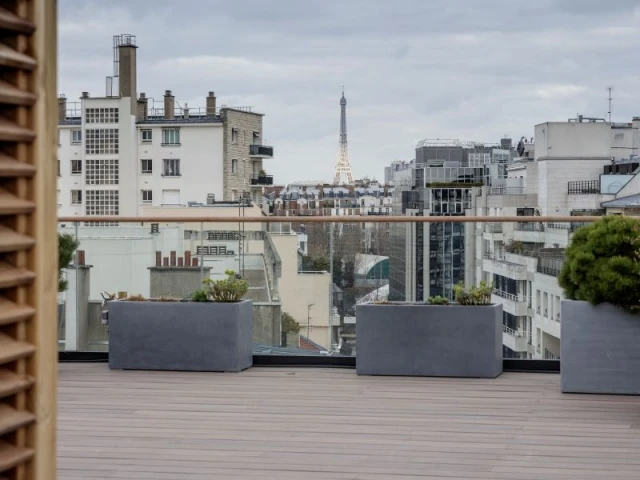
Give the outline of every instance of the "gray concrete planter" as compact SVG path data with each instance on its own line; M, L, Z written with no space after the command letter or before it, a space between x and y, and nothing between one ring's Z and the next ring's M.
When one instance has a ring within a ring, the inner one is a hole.
M561 304L561 350L560 354L561 372L561 388L563 393L627 394L640 395L640 315L631 314L609 304L593 306L589 302L565 300Z
M356 367L358 375L432 376L494 378L503 372L502 343L502 305L478 306L467 306L451 305L447 306L399 303L384 304L363 304L357 306L356 318L357 346Z
M109 303L109 366L113 369L161 370L238 372L252 366L252 301L246 300L236 303L190 302L115 301Z

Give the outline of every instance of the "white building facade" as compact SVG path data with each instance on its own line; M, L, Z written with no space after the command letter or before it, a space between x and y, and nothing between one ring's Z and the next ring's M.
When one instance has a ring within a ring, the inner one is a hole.
M604 204L614 198L634 176L625 169L617 169L612 159L628 158L638 145L632 124L624 127L629 142L624 149L626 157L620 157L620 128L605 121L580 117L566 122L548 122L535 126L535 144L529 144L530 155L517 160L508 167L508 182L519 182L521 187L498 191L487 188L477 200L474 214L493 216L572 216L605 214ZM574 223L488 223L475 225L476 237L474 268L467 277L467 284L483 280L493 283L494 289L493 301L504 305L503 339L505 356L515 358L558 359L560 355L560 302L565 298L557 280L563 264L564 250L575 230L582 225L577 217Z
M170 90L165 91L161 108L154 108L152 100L143 93L138 97L136 90L136 53L135 36L116 36L118 56L118 77L108 77L119 85L117 92L107 90L107 96L95 98L84 92L79 102L69 105L64 95L59 98L58 212L60 216L91 215L114 215L137 216L145 206L204 205L222 201L239 201L242 197L260 201L266 180L262 160L273 157L273 148L262 144L262 115L251 111L249 107L217 109L214 91L206 96L206 107L190 110L186 104L179 106Z

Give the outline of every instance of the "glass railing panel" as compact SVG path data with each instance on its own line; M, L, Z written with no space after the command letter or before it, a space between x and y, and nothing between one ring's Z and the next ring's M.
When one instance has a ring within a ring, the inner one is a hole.
M357 304L372 302L427 302L431 296L455 300L454 286L461 281L468 286L484 281L491 284L491 301L503 305L504 357L511 358L543 359L559 357L561 289L557 281L564 262L564 249L574 233L566 222L423 222L418 218L405 223L385 222L383 216L371 216L371 222L358 215L342 216L339 222L330 217L317 222L304 217L291 217L291 221L274 223L242 221L242 208L232 211L234 220L227 222L141 222L110 225L89 225L79 222L59 223L59 232L79 242L68 267L61 270L68 288L58 295L58 338L60 351L108 352L109 329L103 320L104 303L113 298L189 300L205 279L221 280L229 270L249 284L246 298L252 301L254 353L263 355L352 356L357 354Z

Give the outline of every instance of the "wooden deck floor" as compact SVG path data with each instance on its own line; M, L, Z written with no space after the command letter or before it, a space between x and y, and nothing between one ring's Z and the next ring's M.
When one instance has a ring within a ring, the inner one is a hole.
M360 480L473 479L553 480L572 479L640 479L640 398L559 394L559 375L507 373L495 380L359 377L351 370L254 368L240 374L160 373L109 371L105 364L64 364L60 365L58 456L59 480L134 479L174 480L227 479L296 480L356 479Z

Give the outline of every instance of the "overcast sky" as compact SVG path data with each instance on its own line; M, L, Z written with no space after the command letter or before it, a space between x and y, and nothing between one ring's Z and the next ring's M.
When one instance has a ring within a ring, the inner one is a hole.
M546 121L562 121L577 114L606 117L608 106L606 86L614 85L613 121L628 121L640 112L640 70L637 51L640 28L640 0L320 0L108 0L59 0L59 91L70 97L79 97L81 91L104 95L105 76L112 74L112 35L124 32L138 35L138 90L160 100L165 89L171 89L179 103L202 107L208 90L216 91L218 105L251 106L264 114L264 139L275 147L275 158L265 161L267 172L275 175L277 184L300 180L330 180L337 157L341 85L346 89L349 153L355 177L383 177L383 167L395 159L413 159L416 142L426 138L448 138L495 143L503 136L533 136L533 125Z

